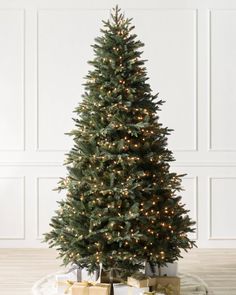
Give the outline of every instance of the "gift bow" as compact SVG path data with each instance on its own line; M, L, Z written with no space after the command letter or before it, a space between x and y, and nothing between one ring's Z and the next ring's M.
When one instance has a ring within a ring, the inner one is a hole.
M64 294L68 294L68 292L69 290L70 291L74 284L79 285L77 286L87 287L98 286L103 287L104 284L102 283L92 282L86 281L82 281L84 282L74 282L69 288L67 292L67 290L66 289L67 293Z
M125 283L127 278L127 276L124 276L124 275L122 271L124 270L120 268L113 268L109 270L107 270L101 269L101 275L100 273L101 279L102 280L104 280L104 282L109 283Z
M71 288L75 282L76 281L65 280L67 281L61 281L57 282L57 284L64 285L68 286L67 287L65 291L64 290L64 294L68 294L71 289Z
M147 276L147 275L143 273L138 272L134 274L130 277L133 278L134 278L134 279L139 281L146 280L146 286L148 287L150 283L150 280L154 279L152 278L154 277Z
M59 281L58 284L67 285L67 287L65 291L64 290L64 294L68 294L69 293L71 289L74 284L74 283L78 283L81 287L82 286L88 287L93 286L97 284L96 282L87 282L89 281L78 282L67 280L65 281Z
M83 281L81 282L76 282L78 285L87 287L99 285L102 283L91 282L87 281Z
M156 290L156 292L162 292L167 295L173 295L174 293L174 289L172 285L170 284L169 284L165 287L159 284L158 283Z
M143 273L136 273L132 275L132 278L134 278L138 280L142 280L150 278L150 277L147 276Z

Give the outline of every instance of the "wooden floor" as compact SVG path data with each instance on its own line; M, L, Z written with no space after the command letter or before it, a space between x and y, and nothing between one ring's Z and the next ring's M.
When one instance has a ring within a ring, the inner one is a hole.
M179 271L185 273L191 273L197 275L203 279L207 284L210 290L210 294L219 295L236 295L236 249L193 249L189 254L183 254L184 258L179 263Z
M0 249L0 295L30 295L33 283L42 277L48 274L56 271L60 269L60 262L56 258L56 254L54 250L42 249ZM179 263L179 271L199 275L208 285L210 290L210 294L219 295L236 295L236 249L194 249L188 254L184 254L184 258Z

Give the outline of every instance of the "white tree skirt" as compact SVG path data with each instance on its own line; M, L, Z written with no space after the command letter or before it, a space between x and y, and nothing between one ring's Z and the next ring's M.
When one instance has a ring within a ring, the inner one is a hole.
M199 277L188 274L178 274L178 275L181 279L181 290L180 295L204 295L208 294L207 287L206 285ZM55 274L56 273L43 277L43 278L35 283L32 289L32 294L35 295L63 295L64 293L65 292L58 293L57 290L56 282L55 278Z

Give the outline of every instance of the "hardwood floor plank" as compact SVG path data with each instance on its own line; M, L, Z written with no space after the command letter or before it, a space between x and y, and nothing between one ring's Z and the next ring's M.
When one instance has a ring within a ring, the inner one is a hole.
M191 252L182 254L184 258L179 263L179 272L188 272L198 276L206 282L208 286L211 293L209 294L220 295L236 295L236 249L193 249Z

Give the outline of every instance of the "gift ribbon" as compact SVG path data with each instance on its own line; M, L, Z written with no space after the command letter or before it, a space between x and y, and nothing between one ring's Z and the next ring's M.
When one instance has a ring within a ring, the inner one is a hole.
M67 272L67 274L75 270L77 271L77 282L81 282L82 280L82 272L83 268L78 265L74 263L74 265L73 263L71 267ZM101 270L101 265L99 265L99 267L95 270L96 278L96 282L99 279Z
M136 273L132 275L132 278L134 278L138 280L142 280L150 278L149 277L142 273Z
M65 273L68 274L73 271L76 270L77 277L77 281L80 282L82 279L82 268L76 264L73 264L70 269Z
M101 280L106 280L103 282L116 283L124 283L126 282L127 276L124 276L122 272L124 271L123 269L119 268L113 268L108 271L101 268L101 275L100 273Z
M68 294L74 284L78 282L67 280L65 281L61 281L57 282L57 284L62 285L66 285L67 287L65 291L64 290L64 294ZM87 287L96 285L95 281L93 284L93 282L83 281L85 282L81 282L77 283L81 286L83 286Z
M68 280L66 281L58 281L57 284L62 285L66 285L67 287L65 291L64 290L64 294L68 294L71 289L71 288L75 282L76 281L72 281Z
M68 286L64 293L67 294L68 294L74 284L78 285L79 286L89 287L94 286L101 286L102 288L103 284L104 283L99 283L86 281L80 282L66 281L68 282L66 282Z
M170 284L169 284L165 287L159 284L158 284L156 288L156 292L161 292L167 295L173 295L174 293L174 289L172 285Z
M119 268L112 268L111 270L107 271L103 269L102 264L101 262L95 271L94 270L95 277L95 281L98 281L98 279L106 276L110 283L111 283L115 280L114 279L119 281L121 283L125 283L125 279L123 278L122 273L123 269ZM83 278L82 277L82 272L83 268L78 265L74 263L71 267L67 272L66 274L68 274L71 272L76 270L77 272L77 282L81 282Z
M64 290L64 294L68 294L70 291L72 287L75 283L78 283L74 281L70 281L68 280L66 281L60 281L56 283L59 285L65 285L67 286L65 292ZM80 282L80 284L79 282L80 286L84 286L86 287L95 285L97 283L92 284L94 283L90 283L86 281L84 282Z
M139 281L143 280L147 281L146 282L145 281L146 285L145 287L149 287L150 285L150 280L154 278L148 276L143 273L136 273L132 275L131 278L132 278Z

